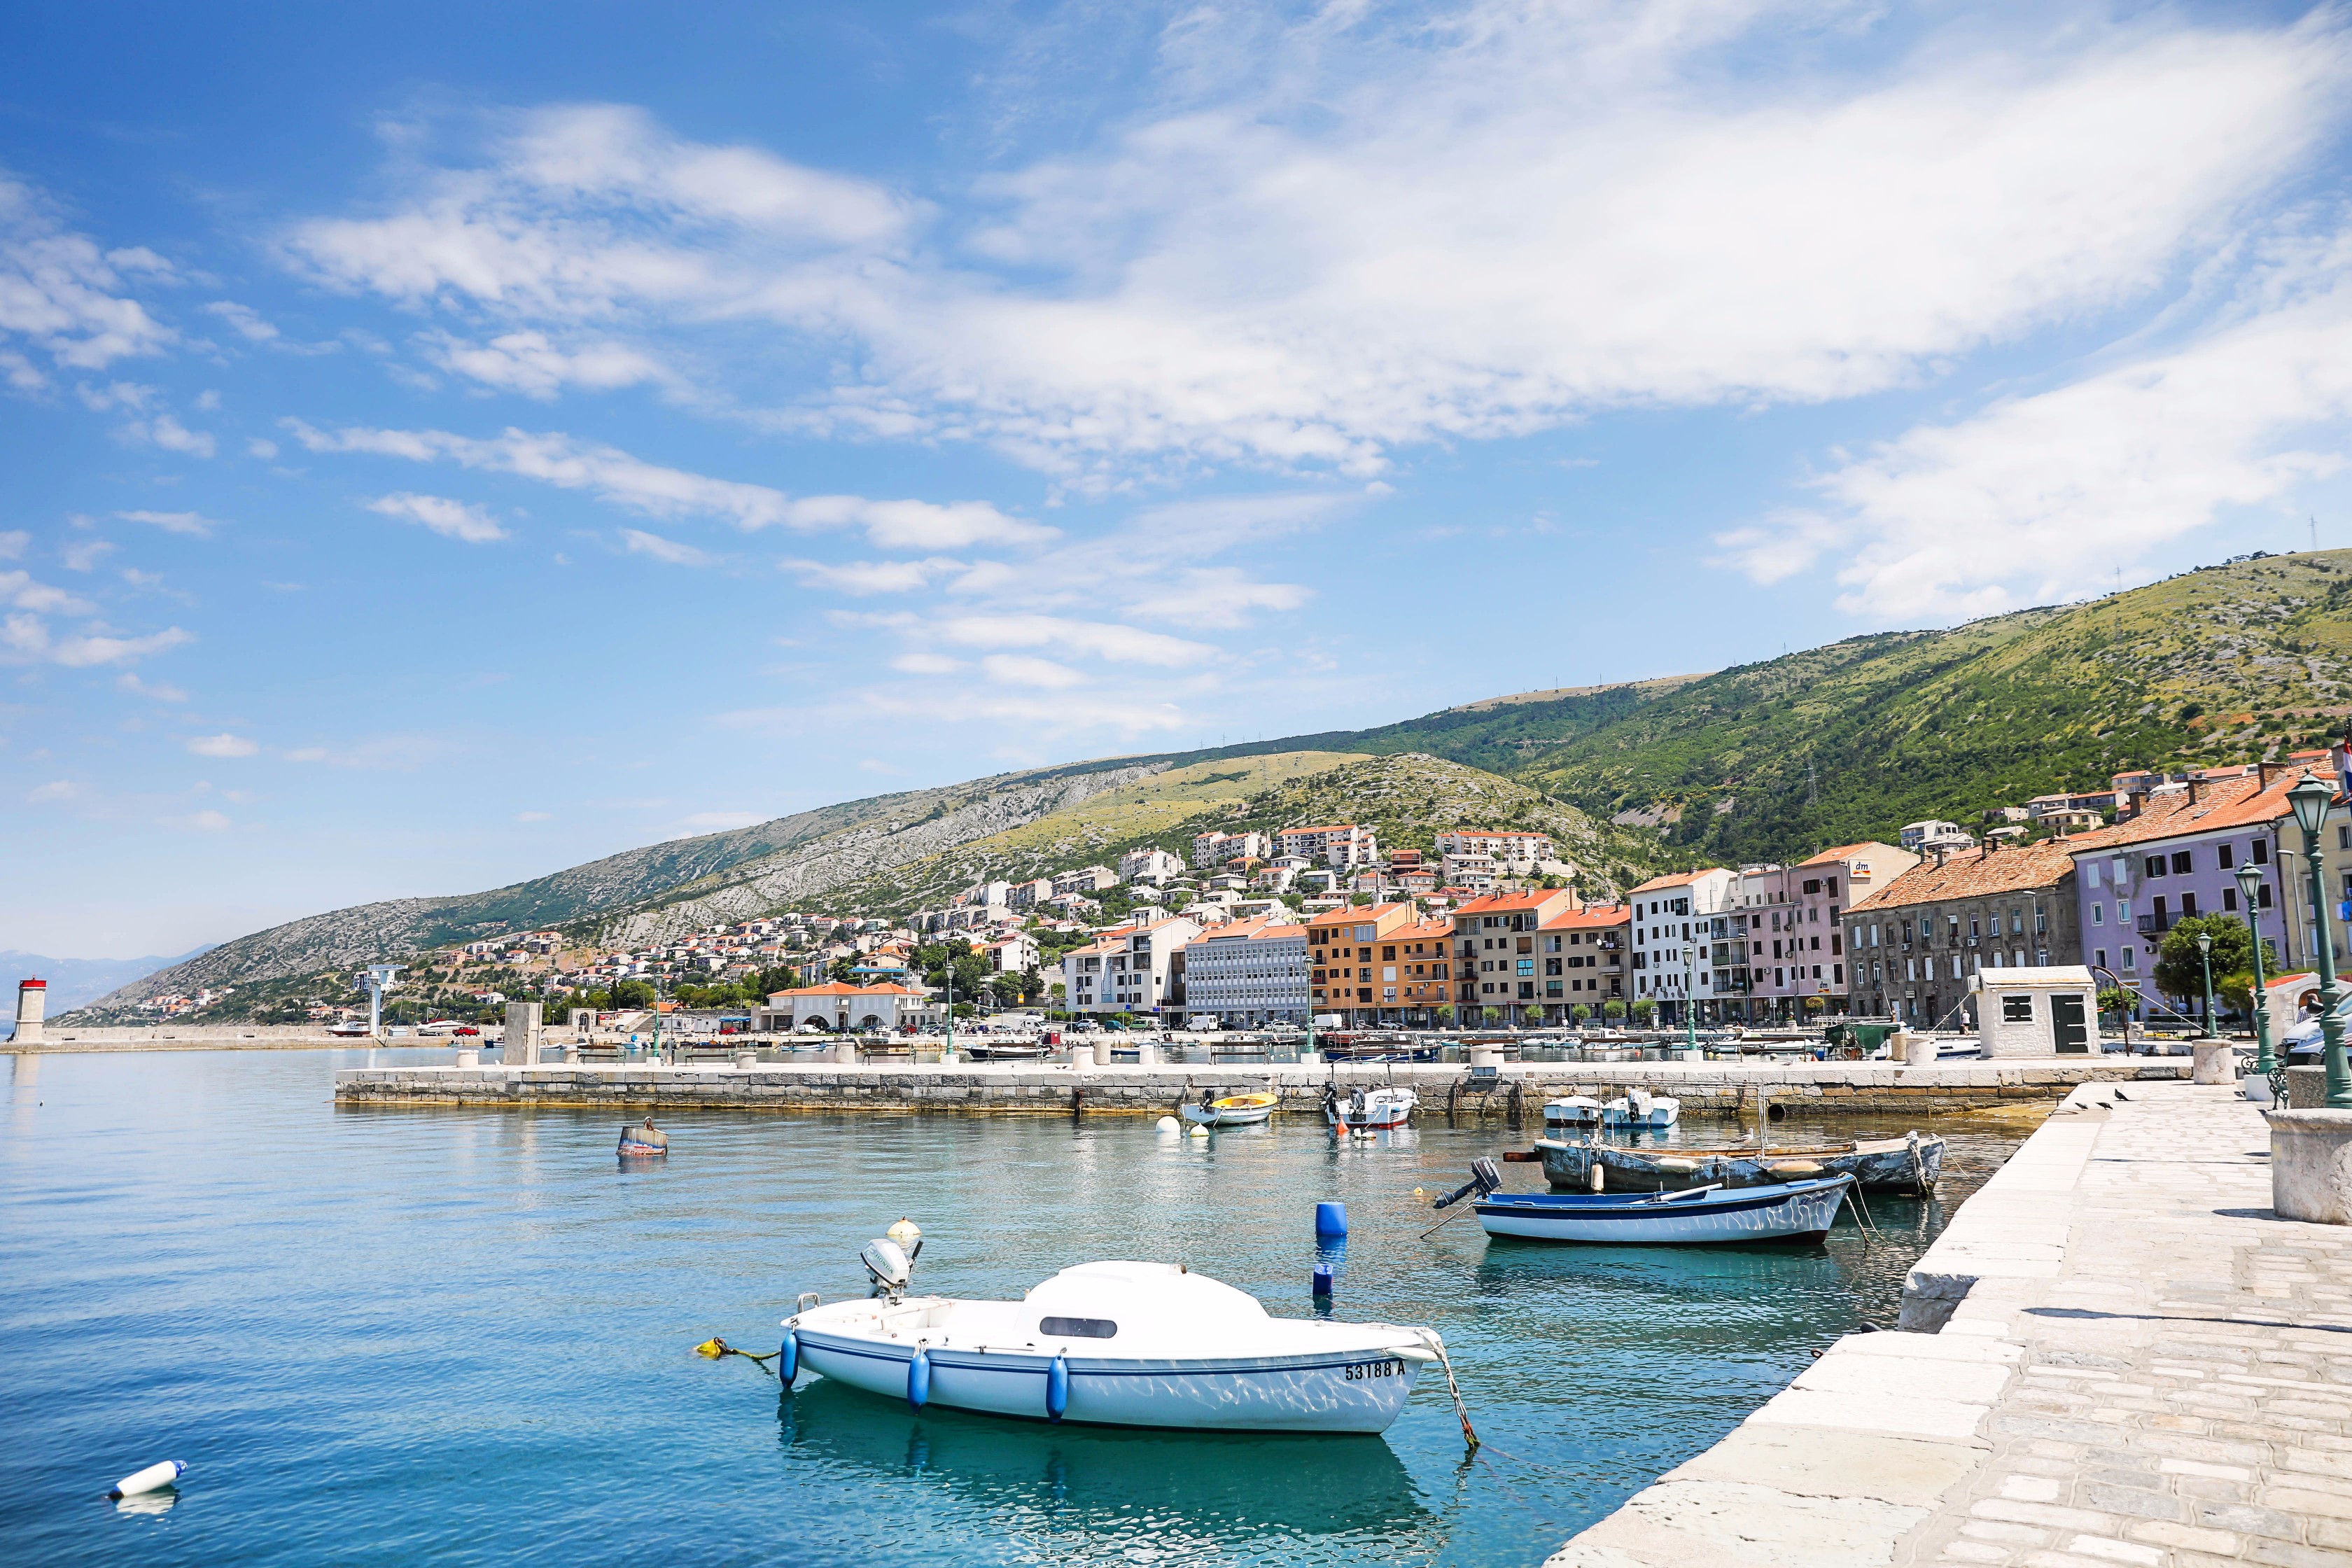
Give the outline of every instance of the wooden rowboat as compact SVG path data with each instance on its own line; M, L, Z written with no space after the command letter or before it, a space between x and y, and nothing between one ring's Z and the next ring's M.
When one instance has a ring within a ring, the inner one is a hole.
M1939 1178L1946 1141L1941 1136L1912 1132L1905 1137L1768 1150L1715 1148L1629 1147L1544 1139L1534 1143L1552 1188L1580 1192L1591 1190L1595 1166L1601 1169L1605 1189L1641 1191L1678 1190L1708 1185L1741 1188L1846 1175L1865 1190L1927 1194Z

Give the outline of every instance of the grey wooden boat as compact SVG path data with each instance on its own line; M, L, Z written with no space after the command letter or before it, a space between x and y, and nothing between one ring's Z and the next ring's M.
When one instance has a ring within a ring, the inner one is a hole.
M1554 1188L1591 1192L1595 1165L1601 1169L1606 1190L1675 1190L1707 1185L1748 1187L1850 1174L1865 1190L1927 1194L1938 1180L1946 1142L1940 1135L1912 1132L1904 1137L1772 1149L1635 1147L1546 1139L1534 1142L1549 1184Z

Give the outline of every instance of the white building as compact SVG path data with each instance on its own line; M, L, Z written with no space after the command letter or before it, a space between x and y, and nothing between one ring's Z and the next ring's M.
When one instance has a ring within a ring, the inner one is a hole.
M891 983L863 986L839 982L772 993L757 1013L756 1027L764 1032L789 1032L810 1023L835 1032L891 1031L937 1020L938 1015L922 990Z
M1181 876L1185 869L1184 863L1171 853L1153 847L1131 851L1120 858L1117 872L1123 882L1133 882L1138 880L1160 881Z
M1026 931L1013 931L993 940L982 950L991 973L1017 974L1037 966L1041 958L1040 951L1034 938Z
M1012 884L1007 901L1008 908L1017 911L1033 909L1051 899L1055 891L1053 879L1049 878L1041 878L1031 880Z
M1052 879L1055 895L1088 894L1118 886L1118 878L1111 868L1101 865L1095 865L1056 874Z
M1151 910L1149 920L1110 930L1092 942L1064 953L1062 971L1067 1008L1076 1013L1152 1012L1167 1005L1173 956L1203 929L1194 921Z
M1358 825L1343 824L1284 829L1276 835L1276 847L1281 855L1298 857L1342 871L1379 861L1379 853L1374 829Z
M1915 854L1926 854L1939 847L1948 849L1974 847L1974 838L1957 823L1937 819L1927 819L1905 826L1899 833L1900 847Z
M1255 832L1234 833L1209 832L1194 837L1192 847L1192 863L1196 868L1218 866L1236 858L1265 858L1271 852L1272 846L1265 834Z
M1501 865L1492 854L1478 850L1459 850L1444 852L1442 858L1443 885L1479 892L1492 890L1501 872Z
M1629 892L1632 1000L1654 1000L1661 1023L1684 1023L1686 1006L1697 1005L1702 1016L1720 1016L1717 999L1728 986L1718 989L1710 934L1713 920L1733 912L1742 878L1727 868L1710 868L1654 878Z
M1441 857L1480 855L1490 857L1503 874L1521 876L1536 874L1541 862L1553 859L1553 846L1547 835L1530 832L1454 831L1437 834L1434 847Z
M1305 1024L1308 1004L1308 965L1306 925L1281 923L1279 916L1240 921L1192 939L1184 945L1185 1010L1189 1018L1198 1020L1213 1016L1229 1027L1259 1027L1273 1024Z

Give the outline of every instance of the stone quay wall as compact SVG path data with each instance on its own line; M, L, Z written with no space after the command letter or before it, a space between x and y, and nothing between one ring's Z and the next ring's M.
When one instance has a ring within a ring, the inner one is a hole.
M446 1041L383 1041L332 1037L316 1026L168 1026L110 1027L62 1027L53 1020L46 1024L43 1038L31 1044L0 1040L0 1054L68 1054L79 1052L183 1050L363 1048L372 1044L417 1045Z
M499 1107L713 1108L819 1111L1165 1115L1207 1089L1224 1093L1270 1091L1281 1096L1279 1114L1320 1115L1322 1089L1336 1076L1329 1066L1183 1066L1075 1068L1066 1065L795 1064L650 1066L560 1064L514 1068L429 1066L341 1069L335 1076L335 1099L340 1105L468 1105ZM2042 1062L1837 1063L1757 1066L1728 1064L1507 1064L1487 1079L1453 1064L1398 1065L1392 1081L1417 1089L1425 1112L1510 1117L1538 1123L1544 1100L1577 1093L1606 1100L1638 1087L1679 1100L1686 1111L1752 1112L1759 1092L1793 1115L1906 1112L1922 1115L2060 1100L2082 1084L2187 1079L2191 1066L2186 1058L2116 1057ZM1340 1088L1391 1081L1387 1065L1341 1064L1335 1072Z

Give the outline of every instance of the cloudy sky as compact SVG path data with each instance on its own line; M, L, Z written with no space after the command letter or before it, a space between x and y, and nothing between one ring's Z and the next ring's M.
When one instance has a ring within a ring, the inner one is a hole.
M172 951L342 902L488 887L620 848L858 795L1042 763L1382 721L1501 692L1719 667L1881 627L1925 626L2097 593L2253 548L2352 543L2352 242L2344 144L2352 19L2328 7L1853 3L1157 5L117 6L19 8L0 83L0 945L69 956Z

